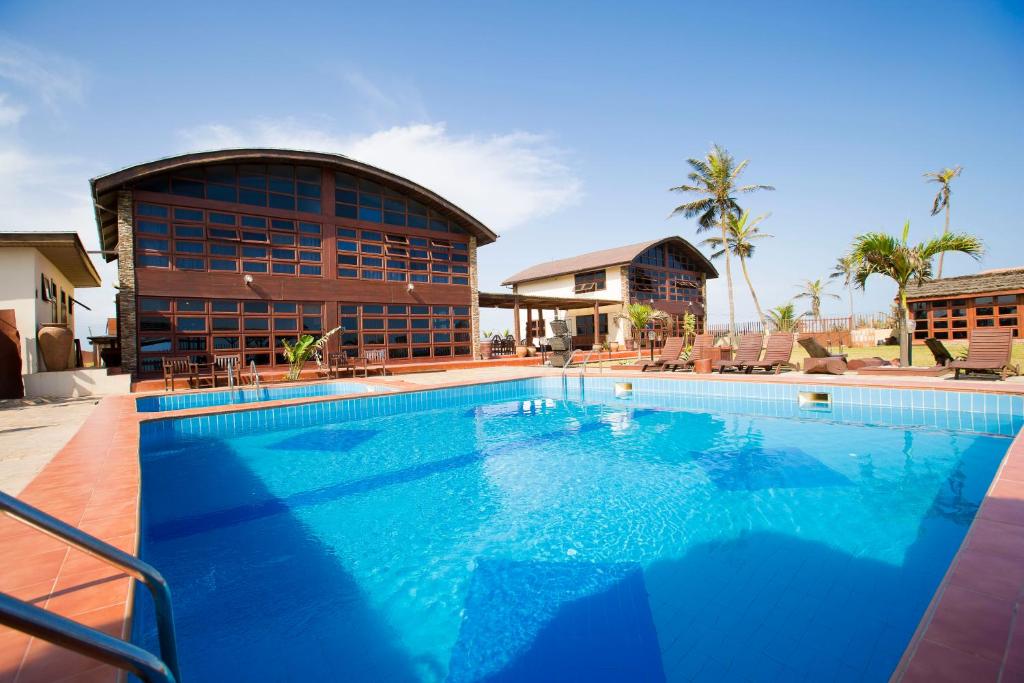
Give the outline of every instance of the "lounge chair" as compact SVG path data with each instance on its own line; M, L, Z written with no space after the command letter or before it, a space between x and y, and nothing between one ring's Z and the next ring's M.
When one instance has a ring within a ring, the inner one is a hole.
M667 337L660 353L658 360L641 363L641 372L649 370L662 370L666 364L679 362L678 361L684 349L684 339L681 337Z
M935 338L925 338L925 344L932 353L934 357L936 366L947 366L954 362L955 359L942 342Z
M665 366L664 370L694 370L695 361L709 357L711 349L714 345L714 335L709 333L696 335L688 358L674 363L669 363Z
M1011 374L1019 374L1019 368L1011 363L1013 344L1012 330L1007 328L1001 329L976 329L971 331L967 359L954 361L947 366L955 370L955 379L959 379L961 371L965 373L974 372L997 373L1002 381Z
M713 368L718 369L721 374L727 369L739 370L749 364L759 361L764 340L763 334L755 333L744 334L739 337L739 342L735 358L728 360L718 360L713 362Z
M848 356L844 354L832 354L812 336L798 338L797 342L807 352L809 357L803 362L803 369L805 373L814 374L842 374L849 370L860 370L864 368L879 367L889 365L888 361L879 357L848 360Z
M795 365L790 361L792 355L794 343L794 335L790 333L783 333L777 332L769 335L766 346L764 357L759 361L748 363L743 366L744 370L749 373L756 369L771 371L777 374L783 369L796 369Z

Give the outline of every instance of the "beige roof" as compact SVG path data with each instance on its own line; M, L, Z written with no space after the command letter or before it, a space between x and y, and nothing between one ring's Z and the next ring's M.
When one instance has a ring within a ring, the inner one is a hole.
M534 265L505 279L501 284L508 285L562 275L599 269L611 266L628 264L649 248L669 241L681 244L695 256L698 263L698 267L702 266L708 278L718 278L718 272L707 258L688 241L677 235L639 243L597 251Z
M919 285L910 284L907 290L908 299L920 299L950 297L956 297L964 295L1005 291L1024 290L1024 267L1018 267L985 271L972 275L946 278L935 280Z
M23 231L0 231L0 248L35 248L58 268L73 286L81 288L96 287L101 286L101 279L77 234L73 232Z

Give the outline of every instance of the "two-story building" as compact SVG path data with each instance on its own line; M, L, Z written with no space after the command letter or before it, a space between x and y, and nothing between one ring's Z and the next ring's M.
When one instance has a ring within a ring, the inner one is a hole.
M698 330L704 327L707 279L718 277L718 272L707 258L686 240L678 236L669 237L588 253L535 265L506 278L502 284L513 287L513 294L524 296L568 298L597 301L594 311L575 309L567 313L576 345L584 345L602 342L625 342L632 333L628 325L615 317L630 303L646 303L668 314L669 318L658 326L661 335L679 334L683 314L690 313L696 315ZM546 336L547 330L525 330L521 325L516 338Z
M240 354L244 363L269 368L283 365L282 343L304 333L317 334L340 325L344 328L332 346L354 355L373 349L385 349L391 364L474 358L479 345L476 248L494 241L498 236L470 214L425 187L386 171L336 154L274 149L235 149L181 155L134 166L91 180L101 241L108 260L118 259L118 321L123 368L139 376L159 373L163 356L189 356L201 363L216 354Z

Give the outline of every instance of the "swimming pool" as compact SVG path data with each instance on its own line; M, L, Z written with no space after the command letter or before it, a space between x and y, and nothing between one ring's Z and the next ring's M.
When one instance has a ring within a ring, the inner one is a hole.
M1024 416L1022 398L947 392L636 379L631 398L616 398L611 380L543 378L142 423L142 556L162 570L173 588L183 676L191 680L275 680L422 681L782 679L887 680L908 642ZM136 600L135 638L156 647L148 599ZM803 410L796 401L798 391L829 391L829 410Z
M138 412L159 412L225 405L299 398L341 395L359 393L390 391L388 387L354 382L325 382L282 387L245 388L232 390L188 393L174 393L156 396L139 397L136 401Z

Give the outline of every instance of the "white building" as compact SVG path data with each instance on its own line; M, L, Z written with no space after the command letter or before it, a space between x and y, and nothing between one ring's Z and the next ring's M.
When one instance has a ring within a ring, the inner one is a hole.
M531 296L596 302L593 309L576 308L565 312L577 347L602 342L624 342L633 335L627 324L615 319L628 303L646 303L670 315L661 332L667 334L677 334L682 315L690 312L697 316L698 329L702 328L705 315L706 279L719 277L717 271L707 258L683 237L671 236L538 264L506 278L502 284L511 286L515 295L528 301ZM518 338L546 337L551 331L530 313L528 322L517 314ZM595 314L597 321L595 336Z
M40 326L52 323L66 324L73 331L76 302L74 297L76 288L97 287L101 285L100 277L76 233L72 232L0 232L0 334L6 343L0 349L0 373L15 366L12 355L16 352L20 359L20 371L23 376L46 371L37 344L37 332ZM10 379L0 376L0 384Z

